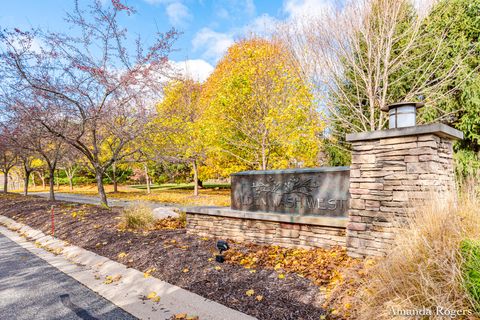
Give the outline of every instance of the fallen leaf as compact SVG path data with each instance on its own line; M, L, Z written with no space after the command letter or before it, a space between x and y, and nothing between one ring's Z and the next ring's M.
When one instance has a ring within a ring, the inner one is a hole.
M217 270L217 271L223 269L219 266L215 266L214 269Z
M184 273L188 273L189 271L189 269L187 268L185 268L181 271Z
M248 296L251 296L256 292L252 289L248 290L247 290L245 294Z
M160 297L158 296L156 292L151 292L145 297L148 299L154 302L158 302L157 303L160 301Z
M257 295L255 299L260 302L261 301L263 300L263 296L261 295Z
M285 275L283 274L279 274L278 277L280 279L285 279Z
M188 316L187 315L186 313L180 313L182 314L177 314L175 315L175 319L184 319Z
M119 257L120 259L126 257L128 254L124 252L120 252L118 255L118 259Z
M119 274L112 276L106 276L105 279L104 284L110 284L114 282L118 282L120 280L122 276Z

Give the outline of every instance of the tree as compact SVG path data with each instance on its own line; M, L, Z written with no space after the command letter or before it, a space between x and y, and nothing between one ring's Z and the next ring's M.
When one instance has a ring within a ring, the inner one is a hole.
M224 176L239 170L281 168L292 166L311 166L317 164L320 147L319 133L323 131L323 124L320 120L320 114L315 108L308 84L300 77L296 65L290 52L283 43L273 40L254 38L237 42L231 47L206 82L202 91L201 103L204 109L202 120L203 134L209 147L209 154L206 161Z
M19 112L13 113L15 117L9 120L16 124L15 130L11 133L9 138L16 147L20 156L25 171L26 189L28 188L28 179L33 169L32 162L37 154L45 163L49 173L49 200L54 201L55 199L54 189L55 185L55 172L58 164L68 149L64 141L59 137L54 135L46 128L39 123L35 121L28 115ZM17 110L23 110L22 108Z
M315 85L319 100L325 105L329 112L333 133L342 136L346 133L379 130L386 126L387 118L384 112L389 104L401 101L412 101L425 100L428 109L439 111L434 120L442 119L449 115L451 111L440 109L438 103L455 92L456 87L454 79L461 65L471 55L470 51L455 54L449 57L441 54L448 45L446 39L449 30L448 26L440 29L434 39L423 31L429 11L417 12L409 0L363 0L348 2L343 10L331 10L321 17L308 17L301 21L295 21L281 32L289 43L302 67L303 72Z
M19 159L23 169L24 179L24 195L27 196L28 194L28 190L30 179L30 177L35 168L34 164L35 158L31 153L26 152L23 152L19 153Z
M153 144L157 150L161 150L162 158L174 163L184 163L191 166L194 174L194 195L198 197L200 180L198 166L205 156L204 147L204 143L200 131L201 127L200 122L202 111L199 101L201 90L201 84L190 79L178 79L169 83L165 90L164 97L161 103L157 104L157 114L152 126L156 129L152 136L154 140Z
M119 25L118 20L123 13L133 14L134 10L117 0L112 0L112 4L104 7L99 0L85 10L76 1L74 12L68 14L66 20L72 27L68 34L56 33L38 30L24 31L18 29L2 31L0 37L2 51L0 72L9 88L10 94L5 98L31 102L19 104L26 107L24 112L50 132L78 150L87 158L95 172L99 196L103 205L108 205L103 183L104 173L113 163L126 157L136 150L129 148L133 141L142 135L143 129L149 118L149 105L154 102L159 92L160 78L168 69L168 55L177 34L175 30L155 34L152 44L146 47L139 38L135 40L134 50L130 49L130 39L127 30ZM107 141L115 146L109 157L105 157ZM32 46L33 41L39 45L40 49ZM54 125L59 122L66 124L59 127ZM46 114L53 115L45 118Z
M4 175L4 181L3 192L6 193L8 192L8 176L11 169L16 165L18 157L17 151L9 142L9 133L4 129L0 127L0 170Z
M439 109L448 114L442 121L464 132L464 139L455 144L456 171L460 177L480 175L480 78L478 71L480 64L480 44L478 40L480 36L480 24L478 16L480 9L480 0L444 0L438 2L426 20L423 32L432 39L439 39L443 31L448 27L448 32L445 36L445 46L440 54L448 58L442 68L447 68L455 62L450 60L459 55L469 56L463 62L455 76L452 88L455 88L455 92L438 103ZM420 115L423 121L428 122L439 117L438 109L430 109Z
M73 180L76 174L80 167L79 160L79 155L77 150L72 148L69 148L63 156L60 164L62 168L64 171L69 183L70 191L73 191Z

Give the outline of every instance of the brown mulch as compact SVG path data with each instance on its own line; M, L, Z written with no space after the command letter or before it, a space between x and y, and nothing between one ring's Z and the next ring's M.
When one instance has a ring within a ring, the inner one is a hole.
M323 297L318 287L309 280L292 273L287 274L284 279L279 279L276 270L257 268L254 273L238 264L227 263L219 264L214 260L216 239L198 237L186 234L185 229L169 230L155 230L145 233L118 230L120 208L105 209L97 206L57 201L51 202L41 198L8 194L0 196L0 214L26 224L45 233L50 233L51 224L50 217L51 206L55 205L55 236L61 239L144 272L154 269L150 274L155 277L260 319L318 319L325 314L321 307ZM242 250L243 244L230 242L232 249ZM253 288L254 294L249 296L245 293ZM127 253L126 257L118 258L121 252ZM259 294L263 297L259 302L256 298Z

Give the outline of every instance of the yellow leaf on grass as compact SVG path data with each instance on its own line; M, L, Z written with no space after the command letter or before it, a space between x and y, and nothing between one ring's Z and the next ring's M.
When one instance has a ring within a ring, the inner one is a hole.
M256 292L252 289L248 290L247 290L245 294L248 296L251 296Z
M128 254L124 252L120 252L118 255L118 258L123 258L127 256Z
M216 270L220 270L223 269L219 266L215 266L214 269Z
M279 274L278 277L280 279L284 279L285 277L285 275L283 274Z
M261 301L263 300L263 296L261 295L257 295L255 299L260 302Z
M252 273L256 273L256 270L253 269L248 272Z
M181 271L184 273L188 273L189 271L189 269L187 268L185 268Z

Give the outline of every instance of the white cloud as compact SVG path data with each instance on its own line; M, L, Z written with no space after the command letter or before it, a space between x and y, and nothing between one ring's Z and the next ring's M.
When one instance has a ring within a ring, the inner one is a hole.
M234 42L233 37L226 33L222 33L214 31L209 28L203 28L196 34L192 41L193 50L196 51L203 49L204 51L202 55L205 59L212 59L217 61Z
M250 23L243 28L243 33L248 34L252 33L259 36L267 36L272 34L275 30L277 25L280 21L271 16L267 14L265 14L256 18Z
M173 2L166 7L166 11L167 15L169 18L170 23L175 26L184 26L192 17L187 6L186 6L180 2ZM153 0L148 0L151 1Z
M213 72L214 68L211 64L204 60L200 59L193 59L189 60L181 61L177 62L173 61L171 63L174 69L178 72L187 77L200 82L204 82L212 72Z
M331 10L334 6L333 0L285 0L283 6L283 11L288 14L289 18L295 18L300 19L306 17L321 15L326 11Z

